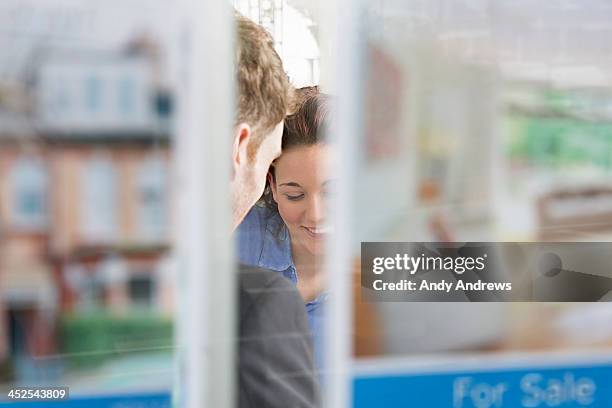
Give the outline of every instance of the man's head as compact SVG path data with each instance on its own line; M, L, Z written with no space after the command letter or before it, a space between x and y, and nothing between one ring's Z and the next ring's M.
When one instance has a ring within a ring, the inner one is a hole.
M275 50L272 37L260 26L242 16L236 15L237 31L235 65L237 88L237 111L235 122L232 156L233 171L231 184L233 209L232 214L234 229L240 223L248 211L262 194L265 186L266 176L270 164L281 152L281 142L283 127L283 121L289 107L292 89L279 57Z

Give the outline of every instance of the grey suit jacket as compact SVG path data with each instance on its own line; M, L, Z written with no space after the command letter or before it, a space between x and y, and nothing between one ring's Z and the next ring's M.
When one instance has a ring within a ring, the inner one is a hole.
M271 407L288 408L319 407L319 393L317 379L314 372L312 342L303 301L292 283L276 272L240 265L239 282L239 326L238 385L239 389L238 404L240 408L266 408Z

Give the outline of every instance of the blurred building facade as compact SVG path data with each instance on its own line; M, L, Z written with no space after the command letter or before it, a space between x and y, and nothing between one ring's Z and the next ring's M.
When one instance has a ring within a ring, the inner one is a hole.
M155 46L144 39L138 39L123 50L116 52L47 52L39 58L32 75L22 89L2 92L0 102L0 361L10 357L48 355L57 351L57 321L62 314L108 310L119 316L139 312L168 315L172 307L168 245L170 238L170 156L169 152L172 102L160 76Z

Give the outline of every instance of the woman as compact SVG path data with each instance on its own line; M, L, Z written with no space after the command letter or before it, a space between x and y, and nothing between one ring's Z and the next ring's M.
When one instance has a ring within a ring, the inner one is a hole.
M238 229L239 258L242 263L258 266L277 271L295 283L304 300L313 336L316 366L321 368L323 355L323 309L326 296L324 291L323 256L326 238L331 231L326 214L326 198L329 192L330 184L328 169L330 148L322 139L326 128L329 108L329 96L319 93L317 87L309 87L298 90L299 105L295 113L286 118L282 142L282 154L272 165L269 171L266 189L260 203L253 207Z

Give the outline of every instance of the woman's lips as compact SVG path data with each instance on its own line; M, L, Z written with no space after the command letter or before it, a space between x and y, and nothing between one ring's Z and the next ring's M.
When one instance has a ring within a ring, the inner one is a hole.
M321 239L323 238L331 232L332 232L332 228L328 226L324 227L310 227L302 226L302 227L306 233L308 235L313 238L317 239Z

